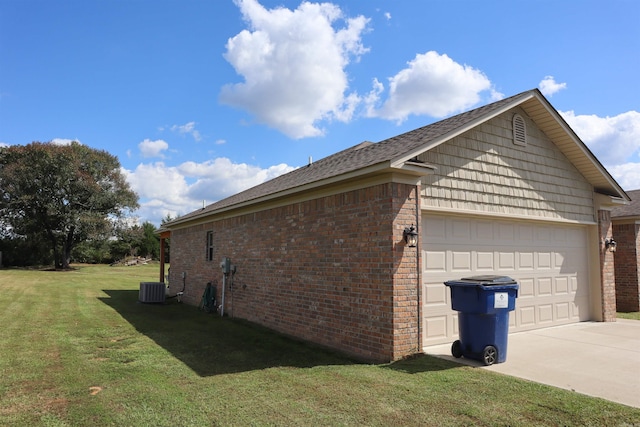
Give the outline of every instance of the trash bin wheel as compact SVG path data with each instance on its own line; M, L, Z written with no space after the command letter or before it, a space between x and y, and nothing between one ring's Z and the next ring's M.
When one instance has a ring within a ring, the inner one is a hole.
M483 351L483 355L482 359L485 365L489 366L493 364L497 361L498 357L498 353L497 349L493 346L489 345L491 346L486 346Z
M456 358L460 358L463 354L462 349L462 345L460 340L455 340L457 341L454 341L451 347L451 351L453 356Z

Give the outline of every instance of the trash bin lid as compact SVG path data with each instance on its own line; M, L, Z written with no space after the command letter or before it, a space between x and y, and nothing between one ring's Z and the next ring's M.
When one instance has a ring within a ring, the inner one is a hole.
M490 275L479 275L471 277L463 278L462 277L461 281L477 283L485 286L498 285L504 285L517 284L517 281L508 276Z

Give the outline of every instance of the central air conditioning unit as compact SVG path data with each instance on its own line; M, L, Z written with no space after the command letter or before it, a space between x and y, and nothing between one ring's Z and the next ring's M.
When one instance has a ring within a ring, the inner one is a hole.
M166 294L166 288L164 282L140 282L139 301L143 303L161 303L165 302Z

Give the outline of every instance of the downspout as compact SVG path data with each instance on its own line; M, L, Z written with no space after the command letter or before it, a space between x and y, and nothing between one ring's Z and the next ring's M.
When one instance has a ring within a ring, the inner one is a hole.
M227 273L223 273L222 288L221 297L220 316L224 318L224 315L225 293L226 283Z
M422 300L421 296L422 292L421 267L422 245L422 237L423 235L422 230L420 201L421 197L421 188L420 184L415 185L416 197L416 221L418 232L418 241L416 257L417 289L418 318L417 321L418 347L418 352L423 352L422 325Z
M164 272L165 264L165 240L163 236L161 234L160 239L160 279L159 281L163 283L165 282L165 270Z

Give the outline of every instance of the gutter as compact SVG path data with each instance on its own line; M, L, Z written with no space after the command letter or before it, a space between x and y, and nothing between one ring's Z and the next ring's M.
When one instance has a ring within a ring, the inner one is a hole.
M342 182L346 182L362 178L371 177L385 173L400 173L418 178L424 176L434 173L437 169L435 166L412 160L397 163L392 165L391 161L387 161L379 163L350 172L316 181L310 183L269 194L242 202L212 210L201 209L201 213L196 213L186 218L177 218L173 221L164 224L165 228L164 231L169 230L177 225L189 223L215 214L219 214L283 198L290 196L315 190Z

